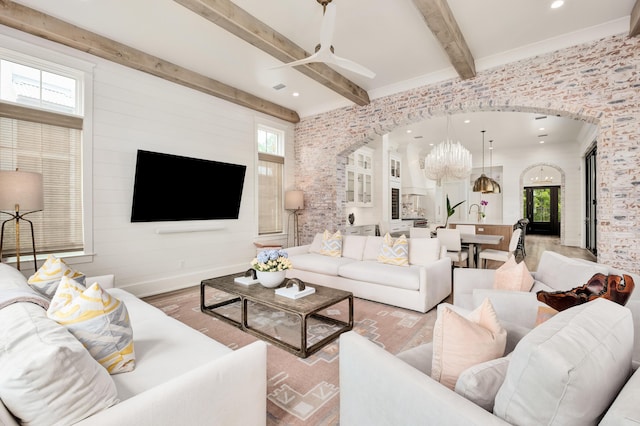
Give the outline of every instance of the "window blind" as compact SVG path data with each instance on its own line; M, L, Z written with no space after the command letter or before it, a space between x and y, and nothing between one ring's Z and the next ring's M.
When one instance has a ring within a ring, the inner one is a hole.
M258 160L258 172L259 234L264 234L279 233L283 232L283 212L282 187L284 167L284 158L279 156L271 155L263 153L259 153Z
M82 196L82 119L59 114L20 107L4 108L5 104L0 103L0 169L5 170L19 170L39 173L43 174L44 206L43 211L30 214L25 217L33 222L37 253L44 253L78 251L83 249ZM3 254L9 255L15 254L15 220L6 224L3 245ZM21 226L20 250L22 254L32 253L29 225L23 222ZM9 219L5 214L2 220Z

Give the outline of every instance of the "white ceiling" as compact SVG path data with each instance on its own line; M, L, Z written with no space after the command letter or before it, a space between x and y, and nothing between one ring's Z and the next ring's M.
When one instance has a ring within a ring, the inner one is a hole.
M352 104L348 100L292 68L270 69L281 62L171 0L18 0L17 2L215 79L296 111L303 117ZM522 58L614 34L627 33L629 29L629 15L636 0L566 0L564 6L554 10L550 9L551 0L447 0L474 58L477 71ZM371 99L444 79L457 77L444 52L428 28L412 0L332 0L337 9L336 29L333 40L336 54L357 62L376 72L376 78L370 79L339 69L335 69L367 91ZM322 8L315 0L232 0L239 6L309 52L313 52L319 37ZM489 138L506 141L524 133L521 127L518 133L503 137L486 114L472 121L483 121ZM506 120L500 120L502 131L506 132ZM279 84L287 86L280 91L272 88ZM463 128L456 126L454 131L461 133Z

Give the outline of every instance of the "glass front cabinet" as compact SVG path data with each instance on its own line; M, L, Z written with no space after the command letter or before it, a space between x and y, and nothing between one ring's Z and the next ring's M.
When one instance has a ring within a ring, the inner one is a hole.
M373 151L368 148L360 148L350 155L348 157L346 169L346 200L348 205L362 207L371 207L373 204Z

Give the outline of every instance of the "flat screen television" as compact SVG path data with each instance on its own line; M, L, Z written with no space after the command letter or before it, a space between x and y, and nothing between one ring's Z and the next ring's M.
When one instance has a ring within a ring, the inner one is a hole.
M247 166L141 150L138 149L134 185L131 222L182 221L195 220L238 219L246 168Z

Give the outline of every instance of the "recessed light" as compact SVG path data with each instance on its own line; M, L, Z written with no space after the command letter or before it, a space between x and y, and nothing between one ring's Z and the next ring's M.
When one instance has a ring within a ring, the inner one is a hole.
M294 97L298 97L300 95L299 92L293 92L292 95Z
M540 131L544 131L546 129L544 127L540 127L539 129Z
M556 0L552 2L551 7L552 9L556 9L562 7L564 3L564 1L562 0Z
M409 129L405 131L407 132L405 133L409 134L413 132L411 131L413 130Z
M434 146L434 143L429 143L429 146Z
M464 120L465 125L466 124L468 124L472 121L469 119L468 119Z
M540 144L544 144L546 142L544 140L540 140L539 142Z

